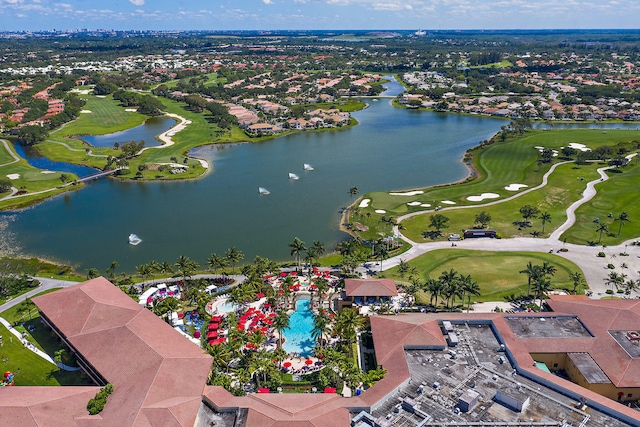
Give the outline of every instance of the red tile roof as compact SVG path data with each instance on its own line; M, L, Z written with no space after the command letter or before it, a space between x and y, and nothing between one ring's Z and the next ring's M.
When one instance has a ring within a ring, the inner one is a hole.
M47 405L46 409L35 415L32 423L19 425L55 426L73 425L83 418L93 420L92 425L109 426L143 426L147 425L180 426L192 426L195 422L211 364L211 358L156 316L133 300L104 278L99 278L32 299L47 318L97 371L110 383L114 385L114 391L100 415L91 417L86 410L88 399L84 394L94 397L97 387L86 387L87 393L82 393L83 388L52 387L48 388L23 387L36 395L43 390L53 398L56 394L76 389L83 396L81 404L75 404L65 413L60 413L57 405ZM7 400L3 396L0 400L0 425L17 425L5 423L5 408ZM49 417L56 422L49 422ZM29 405L29 411L34 414Z
M345 293L347 297L356 296L397 296L398 294L394 279L345 279Z

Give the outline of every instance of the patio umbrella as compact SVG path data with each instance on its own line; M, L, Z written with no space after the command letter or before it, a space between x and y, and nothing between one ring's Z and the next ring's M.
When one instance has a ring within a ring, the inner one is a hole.
M311 359L306 359L305 362L306 365L310 365L314 363Z
M288 362L284 362L283 365L283 367L288 368L292 366L292 363L287 361Z

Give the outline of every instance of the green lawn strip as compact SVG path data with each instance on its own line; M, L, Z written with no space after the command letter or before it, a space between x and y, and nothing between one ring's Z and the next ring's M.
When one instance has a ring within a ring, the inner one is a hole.
M542 225L539 218L530 219L531 227L520 227L513 223L523 219L519 211L522 206L529 205L537 207L540 212L548 212L551 216L551 222L545 224L545 230L541 237L546 237L554 230L566 221L566 210L572 203L580 198L588 181L598 178L597 168L601 166L594 164L579 166L572 163L558 166L549 178L548 183L544 188L523 195L513 200L484 207L446 210L439 213L449 218L448 227L442 230L444 240L451 232L460 234L466 229L474 228L475 217L479 212L484 211L491 215L492 220L488 227L497 231L503 237L516 237L521 236L530 237L533 231L542 232ZM429 227L430 218L434 212L412 217L402 222L404 228L403 233L409 238L417 242L425 241L421 233L433 229Z
M51 134L57 138L69 136L82 135L103 135L128 129L142 124L149 116L133 112L128 111L109 95L104 98L100 98L92 95L82 95L80 96L88 102L82 109L92 111L92 113L81 113L77 120L71 122Z
M35 168L29 165L26 160L21 160L10 165L0 166L0 176L5 177L12 174L19 174L19 178L11 180L11 185L20 190L25 190L30 193L54 188L63 184L60 178L61 172L45 173L40 169ZM74 174L66 173L65 175L71 180L76 178Z
M520 252L475 251L458 249L441 249L432 251L410 261L409 265L417 269L424 282L430 277L436 279L441 275L443 271L448 271L452 268L462 275L471 274L473 280L479 283L481 296L472 298L471 302L503 301L505 297L512 294L516 296L525 295L527 290L527 276L518 272L526 268L528 262L539 265L546 261L558 268L555 274L551 279L552 289L573 289L573 284L568 275L573 272L581 272L580 268L572 262L553 254L544 253ZM400 280L396 267L384 272L385 276ZM429 303L429 294L423 292L420 296L423 303Z
M5 147L4 143L0 142L0 165L4 165L15 161L15 159L11 154ZM11 150L13 149L12 145L9 141L8 143L10 151ZM13 153L15 154L15 150Z
M627 166L619 169L620 174L615 171L608 171L609 180L596 185L597 192L594 198L580 207L576 212L576 224L564 233L561 238L566 238L569 243L585 244L590 241L595 242L599 241L598 223L593 222L597 217L600 222L608 225L608 232L602 233L602 241L598 244L611 245L617 245L624 241L640 236L640 207L637 202L640 191L640 165L635 159ZM620 229L620 222L614 219L622 212L628 212L630 222L625 222ZM610 213L613 217L609 218Z

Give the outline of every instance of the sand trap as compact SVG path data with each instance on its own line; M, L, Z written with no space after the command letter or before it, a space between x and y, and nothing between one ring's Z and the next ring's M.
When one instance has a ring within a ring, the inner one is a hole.
M134 108L126 108L125 111L128 112L135 112L138 110Z
M571 143L570 142L569 147L572 148L585 152L583 151L591 151L591 149L587 147L583 144L577 143Z
M200 162L203 167L203 168L208 169L209 167L209 165L207 161L203 159L195 159L198 160Z
M421 190L415 190L417 191L403 192L390 192L389 195L394 196L413 196L417 195L422 194L425 192Z
M448 200L445 200L440 202L443 204L452 205L454 205L456 204L456 202Z
M87 95L93 90L89 89L77 89L75 88L71 90L71 92L80 94Z
M20 178L20 174L8 174L7 176L10 180L14 180Z
M374 211L376 212L375 213L381 214L385 214L386 212L385 210L379 209Z
M89 114L94 113L90 110L81 110L80 113L85 114Z
M419 205L422 207L431 207L431 204L426 203L424 204Z
M415 201L411 201L413 202L408 202L407 205L410 206L417 206L421 205L421 202Z
M503 188L508 191L517 191L521 189L521 188L525 188L529 186L528 185L513 183Z
M106 95L94 95L98 98L106 98Z
M371 201L371 199L364 199L360 202L359 207L360 208L364 208L368 207Z
M493 193L482 193L481 195L477 196L471 196L467 197L467 200L472 201L481 201L485 199L493 199L498 198L501 196L499 194Z
M54 174L57 172L46 170L42 171L41 170L41 174Z

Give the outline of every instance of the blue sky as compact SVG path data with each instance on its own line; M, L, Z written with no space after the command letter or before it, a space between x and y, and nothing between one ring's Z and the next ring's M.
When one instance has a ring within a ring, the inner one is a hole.
M92 29L221 30L259 30L314 29L325 30L348 29L518 29L593 28L639 28L640 0L396 0L61 0L0 0L0 31L65 29L86 28Z

